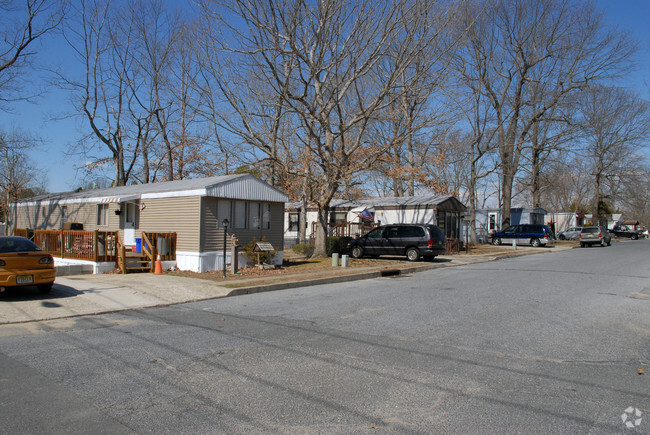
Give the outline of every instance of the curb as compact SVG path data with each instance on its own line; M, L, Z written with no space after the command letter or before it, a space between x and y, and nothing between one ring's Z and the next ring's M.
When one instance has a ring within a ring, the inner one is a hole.
M388 268L380 270L340 276L328 277L287 282L283 283L243 287L234 290L228 293L226 297L252 294L301 287L313 286L327 284L331 284L392 276L399 276L405 274L414 273L444 267L434 264L424 265L406 267Z
M548 250L522 250L518 252L506 253L501 255L485 254L477 255L470 261L458 264L432 263L419 265L389 268L354 274L338 276L310 279L273 284L245 286L233 290L223 297L227 297L245 295L302 287L306 287L327 284L332 284L385 277L393 277L445 267L455 267L465 265L481 263L530 255L553 253L556 251Z

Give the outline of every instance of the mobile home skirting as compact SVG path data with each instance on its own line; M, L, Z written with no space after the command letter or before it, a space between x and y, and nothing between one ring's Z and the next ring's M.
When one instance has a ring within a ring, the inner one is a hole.
M176 251L176 267L180 270L192 271L200 273L211 271L216 271L223 270L223 251L219 252L215 251L198 253L200 252ZM281 265L283 260L283 251L277 251L276 255L273 259L273 264ZM238 264L242 267L246 265L247 260L240 251L238 258ZM231 252L227 249L226 256L226 264L228 268L231 263Z

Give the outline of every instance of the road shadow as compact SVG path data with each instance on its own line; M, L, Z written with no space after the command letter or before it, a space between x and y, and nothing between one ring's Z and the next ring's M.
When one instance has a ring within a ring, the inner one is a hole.
M373 260L380 261L393 262L398 261L405 264L409 264L414 265L426 263L445 263L453 261L447 258L441 258L437 256L434 259L430 260L422 258L416 261L408 261L404 256L394 255L383 255L379 257L362 257L365 259L370 258Z
M27 301L42 300L46 304L53 300L74 297L83 294L83 292L68 286L55 283L50 292L46 294L44 293L40 293L36 286L9 287L4 291L0 293L0 302L14 302Z

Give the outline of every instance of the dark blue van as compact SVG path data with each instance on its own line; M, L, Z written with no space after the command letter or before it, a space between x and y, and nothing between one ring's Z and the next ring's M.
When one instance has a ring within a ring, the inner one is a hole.
M535 224L522 224L520 225L511 225L502 231L496 232L491 235L491 241L493 245L510 244L515 240L517 244L529 244L534 247L553 244L554 240L550 226Z

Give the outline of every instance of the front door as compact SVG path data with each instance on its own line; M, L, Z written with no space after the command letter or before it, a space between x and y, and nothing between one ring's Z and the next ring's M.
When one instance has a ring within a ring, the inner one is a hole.
M123 204L124 245L136 245L136 230L138 227L138 217L139 207L137 202L128 202Z

